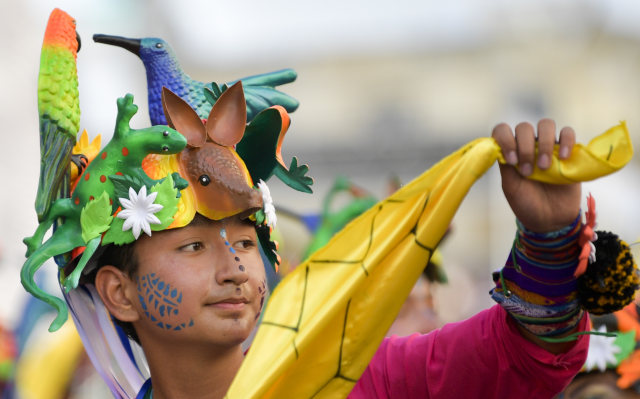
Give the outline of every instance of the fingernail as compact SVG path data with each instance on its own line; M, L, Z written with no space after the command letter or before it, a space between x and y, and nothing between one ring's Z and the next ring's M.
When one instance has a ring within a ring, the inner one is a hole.
M516 165L517 163L517 156L515 151L510 151L506 156L506 162L511 165Z
M539 156L538 161L538 167L542 169L547 169L550 165L550 159L548 155L547 154L543 154Z
M561 159L565 159L568 158L569 154L569 148L565 146L561 146L559 152L559 156Z
M525 163L520 166L520 173L525 176L529 176L532 173L533 169L531 164L529 163Z

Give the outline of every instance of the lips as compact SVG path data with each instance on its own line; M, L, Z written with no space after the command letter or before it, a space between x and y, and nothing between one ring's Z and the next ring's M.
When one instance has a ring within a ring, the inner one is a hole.
M237 311L244 309L245 305L249 303L248 299L241 297L233 297L217 301L207 304L208 306L220 309L228 310Z

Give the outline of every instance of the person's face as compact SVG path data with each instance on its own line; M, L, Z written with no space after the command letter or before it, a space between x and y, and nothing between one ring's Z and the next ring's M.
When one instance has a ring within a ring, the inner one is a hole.
M131 281L130 291L134 291L137 299L134 303L141 317L134 325L143 343L146 337L168 338L176 342L194 343L199 342L225 346L239 344L247 338L255 325L262 309L266 287L265 271L259 251L255 228L250 224L234 218L216 222L201 218L186 227L155 233L138 240L135 248L138 264L138 271Z

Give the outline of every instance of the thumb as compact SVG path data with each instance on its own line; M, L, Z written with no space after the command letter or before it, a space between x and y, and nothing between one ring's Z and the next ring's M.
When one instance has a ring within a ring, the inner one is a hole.
M522 177L514 166L506 164L499 164L500 171L501 175L502 187L503 192L507 200L511 203L511 199L516 195L524 178Z

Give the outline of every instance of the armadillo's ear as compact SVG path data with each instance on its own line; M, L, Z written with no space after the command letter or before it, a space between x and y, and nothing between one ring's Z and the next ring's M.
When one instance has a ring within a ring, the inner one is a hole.
M173 128L186 137L188 146L195 147L199 147L203 146L206 140L206 131L201 119L188 103L170 90L163 86L162 93L162 103L165 115L169 126Z
M209 115L206 125L206 130L209 137L212 141L224 146L234 146L242 139L246 125L246 105L242 83L238 81L221 95L214 105Z

